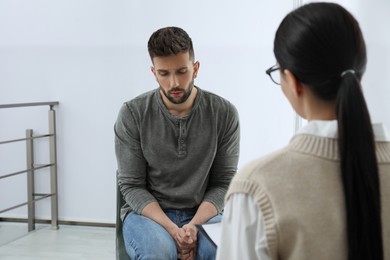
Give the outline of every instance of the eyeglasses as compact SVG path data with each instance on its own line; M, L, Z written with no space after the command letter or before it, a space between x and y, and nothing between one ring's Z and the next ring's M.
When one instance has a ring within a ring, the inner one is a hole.
M271 79L275 84L280 85L280 80L281 74L280 76L280 71L277 71L281 69L278 65L274 65L265 71L266 73Z

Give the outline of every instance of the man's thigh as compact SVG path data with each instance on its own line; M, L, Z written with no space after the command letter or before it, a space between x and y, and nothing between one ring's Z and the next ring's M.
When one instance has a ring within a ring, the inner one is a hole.
M163 227L157 223L149 219L134 212L127 215L123 224L123 233L126 250L132 260L140 258L145 259L177 259L177 251L175 241Z

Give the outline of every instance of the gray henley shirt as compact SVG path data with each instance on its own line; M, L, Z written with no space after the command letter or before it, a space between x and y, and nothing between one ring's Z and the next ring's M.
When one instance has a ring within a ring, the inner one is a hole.
M121 108L114 128L115 132L115 148L118 166L118 184L126 203L123 207L121 213L122 220L128 212L133 211L140 213L145 206L151 202L158 202L162 209L173 209L196 208L203 201L211 202L221 212L224 205L224 197L231 180L236 171L239 157L239 148L240 134L238 113L235 107L226 99L197 87L198 91L193 107L189 114L184 117L178 117L171 115L163 103L158 89L147 92L123 104Z

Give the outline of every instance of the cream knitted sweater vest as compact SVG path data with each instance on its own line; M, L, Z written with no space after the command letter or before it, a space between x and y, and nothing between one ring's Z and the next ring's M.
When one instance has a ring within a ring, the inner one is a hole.
M328 259L337 260L346 259L346 234L344 198L339 167L339 161L337 140L309 135L298 135L293 138L288 146L266 157L253 161L244 168L234 178L226 196L227 200L232 193L246 193L251 195L262 214L263 218L268 249L271 259L295 259L299 260L312 259ZM377 155L380 173L382 213L383 241L385 254L385 259L390 259L390 142L377 142Z

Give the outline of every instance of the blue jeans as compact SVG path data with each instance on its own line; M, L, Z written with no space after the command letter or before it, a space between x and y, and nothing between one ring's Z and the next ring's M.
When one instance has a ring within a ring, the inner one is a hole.
M178 259L176 245L174 240L166 230L162 226L150 219L131 211L126 217L123 224L123 234L126 250L131 259L170 260L170 259L174 260ZM208 260L215 259L216 255L216 248L202 235L198 231L198 245L196 259L203 260ZM167 216L179 227L181 227L190 222L196 212L196 209L186 209L182 210L164 210ZM222 218L222 215L217 215L209 220L208 223L220 222Z

